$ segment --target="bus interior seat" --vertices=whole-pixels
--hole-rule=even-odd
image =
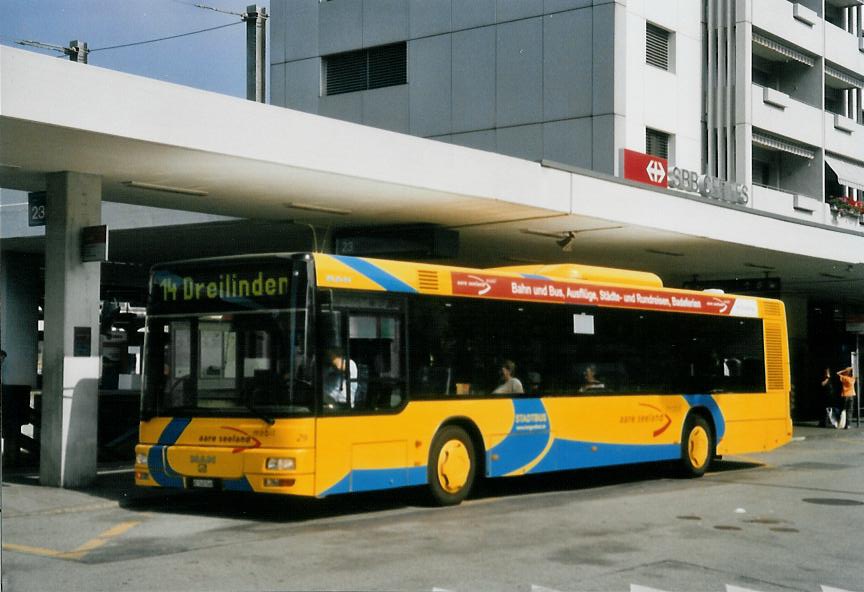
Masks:
[[[451,372],[451,368],[443,366],[434,366],[432,367],[424,367],[420,369],[418,378],[423,390],[430,393],[450,395]]]

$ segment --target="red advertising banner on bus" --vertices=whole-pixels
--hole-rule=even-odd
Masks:
[[[573,304],[697,313],[730,316],[737,298],[720,295],[695,293],[678,294],[649,289],[607,286],[561,282],[549,279],[533,278],[517,278],[457,272],[452,274],[452,290],[454,295],[475,296],[502,299],[553,302]],[[755,308],[746,311],[746,316],[756,316]]]

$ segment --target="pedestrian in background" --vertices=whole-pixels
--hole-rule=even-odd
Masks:
[[[838,422],[838,429],[848,429],[852,416],[853,402],[856,394],[855,389],[855,385],[856,379],[853,374],[853,369],[851,366],[836,373],[841,381],[841,399],[843,403],[841,410],[840,419]]]
[[[834,378],[829,367],[825,367],[819,386],[820,398],[821,404],[825,407],[820,422],[820,427],[827,427],[836,428],[838,423],[841,407],[839,399],[836,394],[833,382]]]

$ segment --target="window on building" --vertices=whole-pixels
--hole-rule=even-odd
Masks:
[[[752,76],[753,82],[761,86],[778,90],[780,89],[780,74],[778,65],[776,63],[757,55],[754,53],[752,61]]]
[[[651,23],[646,23],[646,63],[665,70],[671,70],[670,57],[670,32]]]
[[[824,102],[826,111],[837,114],[844,115],[845,113],[846,96],[844,90],[831,87],[826,85],[824,93]]]
[[[669,159],[669,153],[670,135],[664,132],[647,128],[646,129],[646,153],[650,155],[657,156],[665,159]]]
[[[406,42],[336,54],[324,57],[325,95],[333,95],[405,84],[407,83],[407,57]]]

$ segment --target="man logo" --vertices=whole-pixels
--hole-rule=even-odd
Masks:
[[[657,184],[662,183],[666,176],[663,164],[656,160],[651,160],[646,167],[646,171],[651,181]]]

